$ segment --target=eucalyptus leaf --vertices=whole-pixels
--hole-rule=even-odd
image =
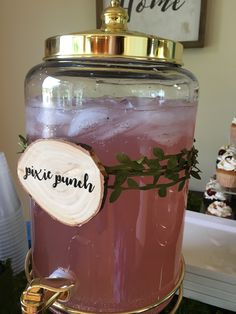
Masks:
[[[179,192],[182,191],[185,185],[185,180],[183,181],[181,181],[178,187],[178,190]]]
[[[27,139],[20,134],[18,135],[19,137],[19,139],[22,144],[27,145]]]
[[[135,170],[143,170],[144,168],[145,167],[141,164],[137,163],[137,161],[131,161],[127,164]]]
[[[19,142],[18,143],[21,149],[22,150],[17,153],[23,153],[27,147],[28,146],[28,142],[26,138],[21,135],[18,135],[19,139]]]
[[[167,191],[166,187],[161,187],[158,192],[158,193],[161,198],[166,196],[167,195]]]
[[[111,193],[110,198],[110,202],[112,203],[116,201],[119,197],[121,195],[122,189],[122,188],[118,186],[119,187],[115,187],[117,188]]]
[[[179,167],[181,167],[181,168],[185,166],[186,162],[187,161],[183,158],[181,158],[179,162]]]
[[[177,156],[173,156],[171,157],[170,157],[167,163],[167,169],[175,169],[173,168],[177,167],[178,163],[178,161],[176,157]]]
[[[125,164],[129,163],[131,161],[129,157],[127,157],[129,156],[123,153],[119,153],[119,155],[118,153],[116,157],[117,159],[120,163]]]
[[[139,159],[135,161],[139,164],[141,164],[145,161],[146,157],[144,156],[143,156]]]
[[[150,160],[146,159],[145,162],[148,166],[151,170],[152,169],[158,170],[162,167],[161,166],[158,160]]]
[[[200,180],[201,178],[198,172],[192,170],[190,173],[191,176],[195,178]]]
[[[185,155],[188,153],[188,150],[186,149],[182,149],[181,152],[184,156]]]
[[[177,181],[179,178],[179,174],[177,173],[171,172],[173,173],[168,173],[166,174],[166,178],[171,179],[169,180]]]
[[[116,177],[114,185],[117,186],[115,185],[120,185],[120,186],[125,182],[127,178],[127,174],[123,173],[120,173],[116,175]]]
[[[191,157],[188,157],[187,164],[188,167],[191,167],[193,165],[193,161],[192,161]]]
[[[153,178],[153,184],[155,185],[158,181],[161,175],[154,175]]]
[[[156,156],[159,160],[163,160],[165,155],[163,150],[161,148],[157,148],[157,147],[153,149],[153,153],[155,157]]]
[[[134,188],[135,188],[139,186],[137,182],[134,180],[130,178],[127,180],[127,182],[129,187]]]

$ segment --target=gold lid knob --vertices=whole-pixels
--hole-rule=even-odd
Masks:
[[[118,0],[111,0],[111,5],[104,10],[102,16],[101,15],[102,21],[102,25],[101,29],[105,31],[117,31],[121,32],[127,30],[127,27],[128,15],[125,9],[123,9],[120,5],[120,1]]]

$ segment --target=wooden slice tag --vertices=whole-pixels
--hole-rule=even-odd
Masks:
[[[74,226],[81,225],[87,222],[99,212],[102,204],[104,193],[104,181],[105,170],[93,152],[87,150],[79,145],[74,144],[61,140],[56,140],[49,139],[45,140],[38,140],[29,145],[25,151],[19,159],[17,171],[19,179],[24,188],[33,198],[48,214],[62,223],[67,225]]]

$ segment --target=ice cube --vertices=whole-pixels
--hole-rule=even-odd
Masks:
[[[58,110],[46,108],[37,108],[39,109],[38,113],[36,117],[38,123],[49,126],[55,125],[53,126],[64,125],[69,124],[72,119],[73,115],[73,111],[65,110],[61,110],[63,109]]]
[[[42,136],[43,138],[47,138],[56,136],[58,132],[70,124],[73,116],[73,110],[61,110],[63,109],[58,110],[50,108],[34,107],[26,107],[26,131],[29,136]]]
[[[85,132],[89,132],[94,131],[94,128],[96,128],[105,124],[105,123],[109,118],[109,110],[105,108],[85,108],[85,109],[78,111],[77,112],[73,118],[70,125],[68,132],[68,136],[72,137]]]
[[[132,133],[136,136],[142,132],[143,128],[143,121],[148,120],[149,112],[140,112],[138,113],[133,110],[126,110],[119,108],[120,109],[113,110],[110,115],[108,121],[99,127],[96,128],[96,138],[102,141],[111,139],[112,137],[119,136],[125,132],[126,137]]]

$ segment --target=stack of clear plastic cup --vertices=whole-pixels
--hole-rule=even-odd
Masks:
[[[24,220],[22,207],[16,192],[9,170],[6,159],[4,153],[0,153],[0,260],[4,261],[10,258],[11,260],[13,271],[15,274],[21,272],[24,268],[24,263],[26,254],[28,249],[26,235],[25,224]]]

